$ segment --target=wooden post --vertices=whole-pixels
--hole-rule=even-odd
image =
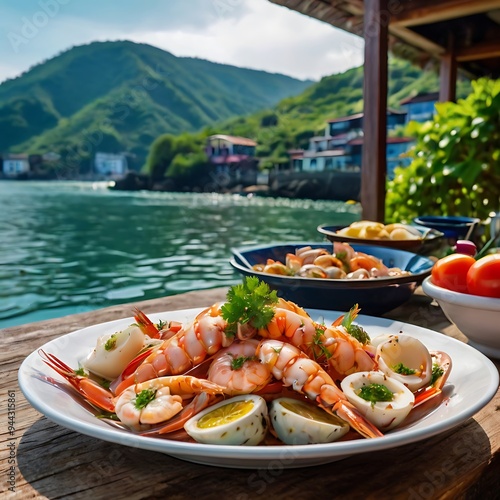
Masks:
[[[448,42],[448,51],[441,57],[440,68],[440,82],[439,101],[444,102],[448,101],[455,102],[456,100],[457,65],[455,50],[455,45],[453,36],[450,34]]]
[[[387,6],[387,0],[365,0],[364,27],[365,48],[364,53],[364,121],[363,126],[364,134],[361,177],[361,193],[362,219],[384,222],[385,218],[386,166],[387,106],[388,50],[388,28],[390,20],[390,15]]]

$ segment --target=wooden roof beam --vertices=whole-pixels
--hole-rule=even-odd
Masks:
[[[397,25],[390,24],[389,31],[392,35],[430,54],[437,56],[444,54],[446,50],[444,47],[421,35],[405,27]]]
[[[400,7],[403,11],[393,13],[390,24],[408,27],[434,23],[486,12],[500,8],[500,0],[445,0],[441,1],[431,0],[422,0],[418,2],[399,3]],[[418,4],[415,6],[411,4]]]
[[[477,44],[470,48],[463,48],[456,52],[456,58],[458,62],[463,62],[487,59],[493,58],[500,57],[500,40],[496,40],[494,41],[490,41]]]

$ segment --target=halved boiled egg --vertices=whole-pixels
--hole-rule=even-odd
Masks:
[[[365,418],[371,422],[382,431],[389,430],[399,425],[406,417],[413,407],[415,399],[413,394],[403,383],[386,376],[383,372],[371,371],[353,373],[342,380],[341,387],[349,402],[355,406]]]
[[[332,442],[338,439],[348,432],[349,428],[348,424],[339,418],[311,404],[292,398],[279,398],[271,401],[269,413],[272,426],[278,438],[286,444],[295,445]]]
[[[140,351],[143,347],[144,343],[145,335],[137,325],[133,324],[121,331],[103,336],[98,339],[96,346],[82,364],[88,370],[97,375],[109,380],[113,380],[119,376],[128,364]]]
[[[405,385],[413,392],[424,386],[428,385],[431,380],[433,367],[432,358],[426,346],[419,340],[409,335],[391,335],[383,337],[380,341],[377,337],[373,342],[377,347],[375,358],[378,364],[378,369],[383,372],[388,376],[397,380]]]
[[[197,414],[185,423],[184,428],[189,435],[198,442],[208,444],[243,445],[257,445],[265,438],[269,425],[269,421],[266,401],[262,397],[254,395],[239,395],[214,405]]]

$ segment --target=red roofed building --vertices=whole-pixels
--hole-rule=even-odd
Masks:
[[[256,183],[258,167],[258,163],[255,157],[256,142],[249,138],[219,134],[208,137],[207,141],[206,152],[209,162],[215,166],[214,177],[217,183],[223,186],[228,186],[238,183],[246,185],[251,185]]]

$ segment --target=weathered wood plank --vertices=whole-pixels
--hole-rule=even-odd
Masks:
[[[0,494],[2,498],[48,498],[53,499],[124,498],[133,499],[156,498],[182,499],[186,498],[223,499],[283,498],[306,499],[328,495],[337,498],[361,499],[368,498],[492,498],[491,494],[500,490],[499,460],[500,440],[500,393],[479,413],[455,429],[418,443],[380,452],[358,456],[312,468],[285,469],[277,462],[256,470],[217,468],[185,462],[162,454],[109,443],[71,431],[53,423],[33,409],[24,398],[17,385],[17,369],[25,356],[52,338],[89,325],[131,316],[131,305],[123,305],[59,319],[25,325],[0,331],[0,389],[1,399]],[[391,318],[442,331],[457,338],[464,338],[446,319],[439,308],[419,291],[410,302],[386,315]],[[215,289],[136,304],[148,313],[187,308],[208,306],[225,298],[226,289]],[[16,494],[8,492],[9,451],[8,446],[13,441],[17,452]],[[14,436],[8,435],[6,405],[8,391],[15,391],[16,415]]]

